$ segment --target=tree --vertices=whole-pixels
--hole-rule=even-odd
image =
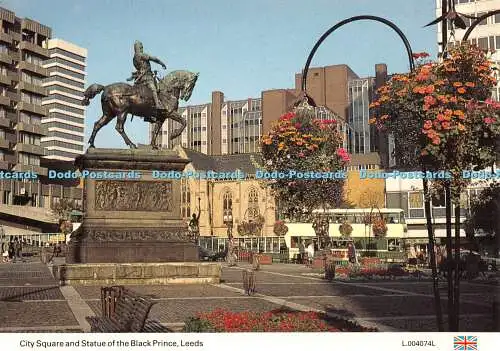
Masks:
[[[470,216],[467,221],[467,225],[474,229],[480,229],[489,234],[495,236],[495,242],[496,244],[495,251],[498,252],[498,236],[500,232],[500,183],[494,181],[490,186],[484,189],[476,196],[471,199]]]
[[[74,201],[64,198],[59,201],[52,204],[51,209],[53,216],[59,220],[59,225],[60,231],[64,234],[66,242],[66,235],[70,234],[72,230],[72,225],[70,219],[72,211],[78,209]]]
[[[319,239],[320,248],[329,245],[328,226],[328,220],[326,216],[314,218],[312,214],[314,210],[340,207],[344,203],[343,198],[345,172],[339,173],[349,161],[349,156],[345,149],[338,146],[342,144],[342,138],[337,121],[332,119],[326,120],[315,119],[314,108],[304,101],[295,110],[282,116],[272,127],[269,133],[262,138],[261,147],[264,168],[273,179],[268,183],[285,217],[293,220],[313,222],[313,227]]]
[[[483,169],[493,164],[495,160],[496,141],[500,135],[500,105],[490,99],[492,89],[496,84],[491,63],[485,53],[477,47],[465,43],[451,49],[447,57],[440,62],[423,61],[429,54],[417,54],[415,58],[420,59],[418,67],[411,73],[393,76],[391,80],[378,90],[379,97],[371,106],[374,112],[374,117],[371,121],[380,129],[389,131],[395,138],[395,155],[401,167],[414,169],[419,167],[433,171],[449,170],[446,179],[433,180],[434,187],[445,190],[448,258],[452,258],[451,243],[451,215],[452,201],[455,205],[455,256],[454,265],[449,264],[450,270],[454,267],[455,275],[453,279],[448,273],[448,310],[450,330],[458,330],[459,281],[460,195],[470,180],[462,176],[464,170],[472,170]],[[435,274],[435,260],[430,260],[433,268],[435,296],[439,299]],[[425,193],[427,204],[429,200],[429,194]]]
[[[316,119],[306,114],[291,112],[280,117],[279,121],[273,125],[269,133],[263,137],[261,145],[263,168],[272,175],[277,175],[268,183],[272,191],[279,202],[280,208],[288,218],[293,219],[301,218],[304,214],[310,216],[313,210],[339,207],[343,200],[344,178],[334,179],[333,175],[344,167],[349,161],[349,156],[345,150],[339,147],[343,139],[338,129],[337,120],[322,120]]]

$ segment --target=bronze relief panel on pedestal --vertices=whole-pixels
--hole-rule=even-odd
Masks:
[[[102,211],[142,211],[165,212],[173,212],[173,207],[172,201],[173,197],[173,189],[172,182],[166,181],[126,181],[104,180],[104,181],[95,181],[94,209]]]

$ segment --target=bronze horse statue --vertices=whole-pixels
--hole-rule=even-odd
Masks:
[[[151,90],[145,85],[137,85],[133,86],[126,83],[115,83],[105,86],[98,84],[93,84],[85,90],[82,105],[88,106],[92,98],[102,92],[101,103],[103,114],[101,118],[95,122],[91,136],[89,140],[90,148],[94,148],[94,142],[97,132],[117,116],[116,129],[130,148],[138,148],[124,132],[124,125],[127,115],[130,114],[144,118],[144,120],[154,124],[151,143],[152,149],[158,149],[157,138],[165,120],[169,118],[180,123],[181,127],[175,130],[169,138],[174,139],[180,135],[186,126],[186,122],[178,112],[179,98],[187,102],[190,98],[199,74],[182,70],[171,72],[158,81],[158,96],[165,108],[164,110],[156,110]]]

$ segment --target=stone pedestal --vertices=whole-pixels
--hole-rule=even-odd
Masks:
[[[119,263],[198,262],[198,247],[187,239],[187,224],[182,221],[180,212],[181,204],[181,179],[158,179],[154,177],[154,171],[175,171],[182,172],[189,160],[182,158],[173,150],[155,150],[145,148],[132,150],[118,149],[90,149],[75,161],[77,165],[84,174],[84,198],[83,202],[84,218],[78,233],[73,233],[68,249],[66,263]]]
[[[220,283],[221,273],[221,265],[217,263],[195,262],[176,262],[172,263],[106,263],[84,264],[65,264],[52,267],[52,274],[59,281],[61,285],[152,285],[175,284],[216,284]]]

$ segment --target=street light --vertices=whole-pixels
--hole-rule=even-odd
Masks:
[[[231,210],[226,210],[224,213],[223,217],[223,221],[227,228],[227,235],[229,240],[233,239],[232,238],[233,219],[232,212]]]

